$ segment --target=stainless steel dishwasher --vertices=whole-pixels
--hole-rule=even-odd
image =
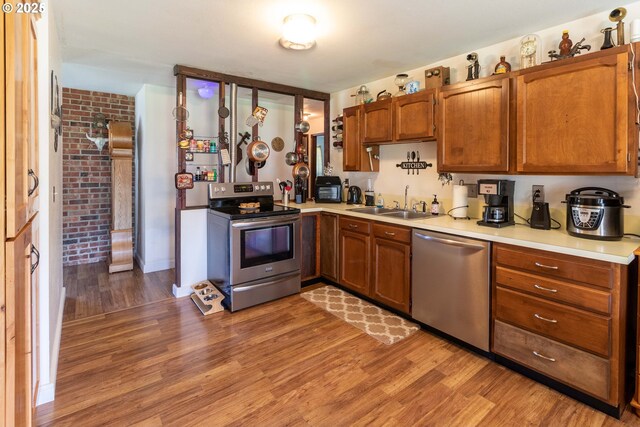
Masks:
[[[489,351],[490,293],[489,265],[490,261],[490,242],[483,241],[446,234],[414,229],[412,235],[413,254],[412,259],[412,317],[425,324],[485,351]]]

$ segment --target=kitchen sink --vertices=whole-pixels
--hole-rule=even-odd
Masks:
[[[435,216],[430,213],[426,212],[426,213],[421,212],[403,211],[396,211],[388,213],[382,213],[386,217],[390,217],[409,220],[431,218]]]
[[[347,209],[350,211],[368,214],[376,215],[380,215],[388,217],[411,220],[416,219],[421,219],[430,218],[434,216],[427,212],[426,213],[420,212],[406,211],[390,208],[366,207],[361,208],[355,208]]]
[[[390,213],[394,213],[399,212],[398,210],[390,208],[368,207],[364,207],[360,208],[355,208],[347,209],[350,211],[368,214],[378,215]]]

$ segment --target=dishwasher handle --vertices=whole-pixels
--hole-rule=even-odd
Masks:
[[[466,248],[481,250],[487,248],[483,245],[479,245],[456,240],[437,237],[430,236],[416,232],[414,232],[414,235],[419,238],[425,240],[433,241],[439,243],[455,246]]]

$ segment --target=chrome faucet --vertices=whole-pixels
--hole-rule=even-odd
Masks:
[[[409,185],[406,185],[404,195],[404,211],[408,211],[408,193]]]

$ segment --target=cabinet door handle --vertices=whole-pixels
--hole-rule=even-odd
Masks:
[[[31,262],[31,274],[33,274],[37,268],[39,264],[40,260],[40,254],[36,247],[32,243],[31,248],[30,254]],[[35,254],[35,261],[34,263],[33,257]]]
[[[534,288],[544,291],[552,293],[556,293],[558,292],[557,289],[548,288],[541,286],[537,284],[534,284]]]
[[[554,270],[558,270],[559,267],[557,266],[551,266],[539,263],[540,262],[535,262],[535,264],[537,267]]]
[[[28,169],[28,173],[29,177],[33,178],[34,182],[34,184],[32,188],[29,188],[28,192],[28,196],[30,196],[34,193],[37,188],[39,184],[39,180],[37,176],[33,170],[32,169]]]
[[[540,320],[542,320],[551,323],[557,323],[558,321],[554,319],[545,318],[545,317],[538,315],[540,314],[535,313],[534,316],[536,318]]]
[[[354,224],[349,224],[349,227],[352,228],[358,228],[358,225]]]
[[[395,232],[391,232],[385,231],[385,233],[384,231],[385,235],[391,236],[395,236],[396,234]]]
[[[546,356],[536,351],[531,352],[536,356],[545,360],[552,362],[556,362],[556,359],[551,357]]]

